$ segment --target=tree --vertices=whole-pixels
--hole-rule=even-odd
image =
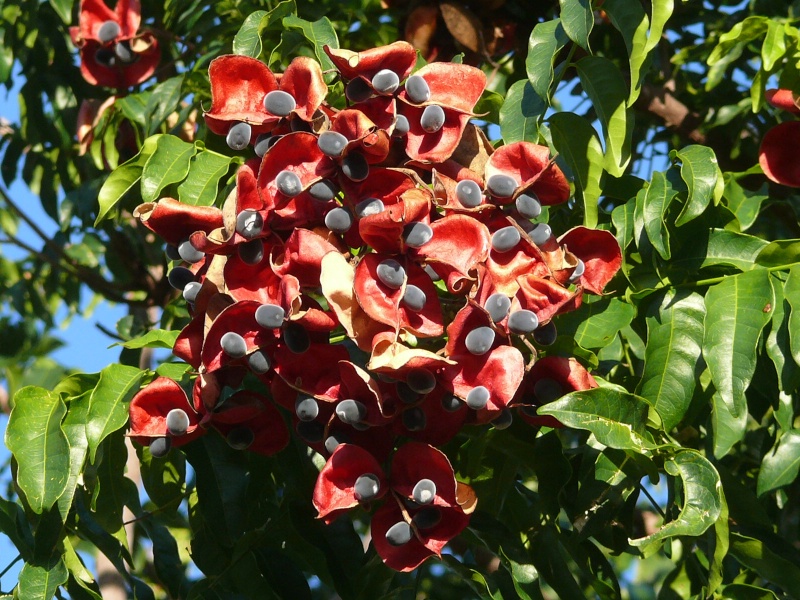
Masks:
[[[429,598],[793,598],[800,588],[797,403],[800,375],[800,244],[795,145],[800,101],[798,3],[709,1],[701,5],[603,0],[457,2],[135,1],[17,0],[0,10],[0,82],[20,82],[20,121],[2,123],[1,244],[22,258],[0,258],[3,281],[2,372],[11,407],[6,436],[12,484],[0,502],[0,529],[24,560],[14,598],[111,598],[113,585],[132,597]],[[121,358],[98,373],[74,373],[51,360],[59,311],[75,313],[86,290],[130,311],[115,327]],[[49,224],[13,198],[7,186],[21,178],[38,197]]]

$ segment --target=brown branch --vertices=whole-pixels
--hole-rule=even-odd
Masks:
[[[706,135],[698,128],[703,120],[702,116],[692,111],[684,104],[674,96],[675,86],[674,80],[670,80],[660,87],[648,83],[642,84],[640,96],[635,105],[639,109],[649,113],[664,123],[665,126],[691,141],[700,144],[707,144]]]

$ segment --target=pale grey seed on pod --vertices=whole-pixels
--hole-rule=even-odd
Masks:
[[[171,448],[171,439],[167,437],[159,437],[151,440],[149,447],[152,457],[161,458],[167,455],[167,454]]]
[[[416,75],[411,75],[406,81],[405,86],[406,96],[410,102],[418,104],[426,102],[430,99],[431,93],[430,88],[427,82],[422,76]]]
[[[302,192],[302,182],[299,176],[294,172],[287,170],[282,170],[276,177],[276,186],[281,193],[289,197],[294,197],[298,195]]]
[[[484,386],[477,386],[468,393],[465,400],[468,407],[474,410],[479,410],[484,408],[487,404],[490,398],[490,391]]]
[[[430,264],[426,264],[424,267],[424,271],[428,274],[432,281],[438,281],[442,278],[440,276]]]
[[[273,136],[268,133],[264,133],[257,136],[254,146],[255,154],[261,159],[280,136]]]
[[[549,225],[540,222],[529,234],[530,238],[538,246],[542,246],[548,242],[552,237],[552,231]]]
[[[247,344],[244,338],[239,334],[235,332],[227,332],[221,337],[220,342],[223,352],[232,359],[238,359],[244,357],[247,352]]]
[[[295,412],[298,418],[302,421],[312,421],[319,415],[319,406],[317,401],[313,397],[307,396],[299,396],[295,403]]]
[[[507,429],[513,422],[513,416],[510,410],[504,408],[500,413],[495,419],[491,421],[492,426],[496,429],[501,430]]]
[[[360,502],[368,502],[375,498],[379,494],[380,488],[380,483],[378,477],[371,473],[365,473],[357,478],[354,485],[354,497]]]
[[[126,40],[115,44],[114,48],[114,52],[119,61],[125,64],[129,64],[133,62],[137,59],[137,55],[133,51],[128,41]]]
[[[403,304],[410,310],[415,312],[419,312],[424,308],[427,298],[425,293],[419,287],[409,283],[406,287],[402,300]]]
[[[428,506],[416,512],[412,518],[412,522],[418,529],[423,530],[431,529],[441,522],[441,512],[439,508],[434,506]]]
[[[102,23],[97,32],[97,37],[101,44],[106,44],[119,36],[121,32],[120,26],[116,21],[109,20]]]
[[[504,174],[493,174],[487,181],[487,188],[493,196],[501,198],[508,198],[512,196],[517,187],[516,180],[511,176]]]
[[[428,369],[422,368],[414,368],[409,371],[406,378],[407,383],[411,389],[420,394],[429,394],[436,386],[436,378]]]
[[[367,413],[367,407],[362,403],[352,399],[345,399],[338,403],[335,408],[335,413],[340,420],[346,424],[353,425],[364,419]]]
[[[561,384],[550,378],[542,378],[534,384],[533,392],[539,404],[546,404],[555,401],[565,394]]]
[[[496,293],[489,296],[484,307],[487,311],[492,319],[495,323],[500,322],[507,315],[511,305],[511,300],[504,294],[500,293]]]
[[[348,83],[345,88],[345,95],[350,102],[357,103],[362,102],[368,99],[373,95],[374,91],[364,79],[357,77]]]
[[[296,99],[290,94],[281,90],[274,90],[267,93],[264,98],[264,108],[273,115],[281,117],[288,117],[296,107]]]
[[[317,144],[322,153],[333,158],[337,158],[341,156],[348,143],[348,139],[341,133],[334,131],[325,131],[318,136]]]
[[[232,149],[238,151],[245,149],[248,145],[250,141],[252,133],[252,128],[248,123],[240,122],[230,128],[226,136],[226,144]]]
[[[186,434],[190,423],[189,417],[185,411],[179,408],[174,408],[167,413],[166,420],[167,431],[174,436],[181,436]]]
[[[385,208],[384,202],[377,198],[367,198],[356,205],[355,209],[356,215],[361,218],[381,213]]]
[[[413,534],[409,524],[404,521],[401,521],[391,526],[387,531],[385,535],[388,543],[393,546],[401,546],[407,543],[411,540]]]
[[[474,355],[482,355],[490,350],[495,338],[495,332],[488,325],[476,328],[468,333],[465,339],[465,344],[468,351]]]
[[[193,264],[201,261],[205,257],[204,253],[193,246],[189,240],[187,240],[178,245],[178,252],[181,258],[185,261]]]
[[[192,282],[187,283],[183,290],[182,294],[184,299],[188,302],[193,304],[195,302],[198,295],[202,287],[201,283],[194,281],[190,281]]]
[[[473,208],[479,206],[483,200],[483,194],[481,188],[478,183],[472,180],[465,179],[457,183],[455,190],[458,201],[466,208]]]
[[[255,436],[253,431],[249,427],[243,426],[238,426],[231,430],[230,430],[226,436],[226,441],[231,448],[238,450],[245,450],[254,442]]]
[[[253,209],[243,209],[237,216],[235,230],[242,236],[248,239],[254,238],[260,235],[263,231],[264,220],[260,213]]]
[[[521,236],[517,228],[512,225],[509,225],[494,232],[491,239],[491,245],[494,251],[502,253],[506,252],[514,248],[519,243]]]
[[[296,354],[301,354],[307,351],[310,347],[310,339],[308,333],[304,327],[298,323],[294,322],[287,322],[282,331],[283,340],[290,351]]]
[[[263,350],[258,350],[247,356],[248,365],[253,372],[257,374],[265,374],[271,369],[271,362],[267,354]]]
[[[406,245],[413,248],[420,248],[431,240],[433,236],[433,229],[426,223],[417,221],[409,223],[403,228],[403,236]]]
[[[285,312],[282,307],[274,304],[263,304],[255,311],[255,318],[258,324],[262,327],[270,329],[276,329],[282,326],[285,316]]]
[[[541,204],[534,194],[520,194],[515,201],[516,208],[520,215],[527,219],[533,219],[540,216],[542,209]]]
[[[343,174],[351,180],[358,182],[365,180],[369,174],[369,166],[364,156],[356,151],[347,155],[342,161],[341,169]]]
[[[326,451],[331,455],[340,444],[349,442],[349,438],[341,432],[337,432],[328,436],[325,440],[324,444]]]
[[[308,190],[311,197],[316,200],[322,202],[326,202],[332,200],[338,192],[338,189],[334,183],[326,178],[313,184]]]
[[[379,264],[376,270],[378,279],[385,285],[391,289],[400,289],[405,279],[405,270],[395,259],[386,259]]]
[[[444,125],[446,117],[445,113],[442,107],[438,105],[429,105],[425,107],[420,118],[420,125],[425,132],[430,133],[435,133],[442,129]]]
[[[241,260],[248,265],[255,265],[261,262],[264,257],[264,250],[263,241],[257,238],[244,243],[238,244],[237,252]]]
[[[338,234],[342,234],[348,231],[351,227],[353,223],[352,217],[348,211],[341,207],[335,207],[326,214],[324,221],[327,228],[333,232]]]
[[[508,327],[510,332],[519,335],[524,335],[533,332],[538,328],[539,322],[537,315],[529,310],[523,309],[511,313],[508,320]]]
[[[408,120],[404,115],[398,114],[396,117],[395,124],[393,132],[394,135],[402,136],[408,133],[410,129],[410,124]]]
[[[189,268],[178,266],[171,269],[168,273],[168,280],[171,286],[176,289],[182,291],[186,288],[187,285],[195,281],[195,276]]]
[[[412,491],[412,496],[415,502],[420,505],[426,505],[432,503],[435,498],[437,489],[435,483],[429,479],[425,478],[418,481],[415,485]]]
[[[585,266],[584,262],[579,258],[578,261],[573,272],[569,278],[569,283],[574,283],[580,280],[580,278],[584,275],[585,271]]]
[[[386,95],[390,95],[396,91],[400,83],[399,76],[394,72],[388,69],[382,69],[375,74],[372,79],[372,86],[379,94]]]

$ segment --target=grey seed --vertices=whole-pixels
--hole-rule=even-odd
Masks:
[[[390,95],[396,91],[400,84],[399,76],[394,72],[388,69],[382,69],[372,77],[372,86],[379,94],[386,95]]]
[[[437,105],[427,105],[420,118],[420,125],[425,132],[430,133],[436,133],[442,128],[445,122],[445,113],[441,106]]]
[[[585,266],[584,262],[579,258],[577,264],[573,272],[569,278],[569,283],[574,283],[580,280],[585,272]]]
[[[504,174],[494,174],[487,181],[487,188],[493,196],[504,198],[508,198],[512,196],[517,187],[516,180],[511,176]]]
[[[557,329],[554,323],[552,321],[535,330],[533,335],[534,341],[541,345],[548,346],[553,344],[557,338]]]
[[[268,133],[264,133],[257,136],[254,146],[254,150],[256,154],[261,159],[280,136],[273,136]]]
[[[344,399],[336,405],[335,412],[339,419],[346,424],[353,425],[364,419],[367,413],[367,407],[362,403],[352,399]]]
[[[324,433],[324,424],[317,421],[305,422],[301,421],[296,424],[296,430],[298,434],[306,443],[315,444],[322,441]]]
[[[529,233],[531,239],[537,246],[541,246],[548,242],[552,237],[552,231],[548,224],[540,223]]]
[[[455,190],[458,201],[464,206],[468,208],[473,208],[479,206],[483,200],[483,194],[481,188],[478,183],[472,180],[465,179],[457,183]]]
[[[506,252],[512,249],[519,243],[521,236],[517,228],[512,225],[509,225],[494,232],[491,239],[491,245],[494,250],[498,252]]]
[[[513,417],[512,413],[507,409],[503,409],[500,413],[491,423],[494,428],[500,430],[506,429],[511,425],[513,421]]]
[[[368,99],[373,95],[374,91],[364,79],[357,77],[348,83],[345,89],[345,95],[350,102],[357,103],[362,102]]]
[[[238,151],[242,150],[247,147],[251,139],[252,129],[249,123],[241,122],[232,126],[227,133],[226,140],[227,145],[232,149]]]
[[[448,412],[455,412],[460,409],[463,404],[460,399],[451,394],[448,394],[442,397],[441,403],[443,408]]]
[[[133,62],[137,59],[137,55],[132,51],[129,41],[123,41],[115,44],[114,49],[115,55],[121,62],[125,64],[129,64]]]
[[[403,235],[406,245],[413,248],[420,248],[431,240],[433,236],[433,230],[429,225],[423,222],[411,222],[404,226]]]
[[[533,392],[536,398],[538,404],[544,404],[552,402],[564,395],[564,391],[561,385],[553,379],[547,378],[542,378],[534,384]]]
[[[348,231],[351,227],[353,223],[353,218],[347,210],[341,207],[336,207],[327,213],[324,220],[326,227],[335,233],[342,234]]]
[[[357,478],[354,485],[354,495],[357,500],[361,502],[367,502],[375,498],[378,494],[380,490],[380,483],[378,477],[371,473],[366,473]]]
[[[468,407],[475,410],[479,410],[484,408],[490,399],[490,392],[485,386],[477,386],[468,393],[465,400]]]
[[[168,273],[168,281],[172,287],[178,290],[184,290],[187,285],[195,280],[195,276],[190,269],[180,266],[172,268]]]
[[[405,279],[405,270],[395,259],[388,259],[381,262],[376,269],[378,279],[385,285],[391,289],[400,289]]]
[[[403,304],[410,310],[415,312],[419,312],[424,308],[427,298],[425,293],[418,287],[412,284],[407,284],[402,300]]]
[[[243,262],[249,265],[254,265],[259,263],[263,260],[264,254],[263,240],[257,238],[240,244],[238,246],[238,255]]]
[[[349,442],[349,438],[344,433],[338,432],[327,437],[324,443],[327,452],[332,454],[335,450],[340,444]]]
[[[515,203],[517,211],[525,218],[532,219],[539,217],[541,213],[542,207],[538,199],[535,195],[521,194],[517,198]]]
[[[258,350],[247,356],[248,365],[253,372],[257,374],[265,374],[271,369],[271,362],[267,354],[263,350]]]
[[[291,352],[297,354],[301,354],[307,351],[310,346],[310,340],[307,332],[303,326],[295,322],[288,322],[284,327],[282,333],[284,342]]]
[[[342,173],[351,180],[358,182],[365,180],[368,176],[369,172],[369,166],[366,160],[362,154],[356,152],[349,154],[343,159],[341,167]]]
[[[280,328],[285,317],[285,310],[280,306],[272,304],[263,304],[255,311],[255,318],[258,324],[262,327],[270,329]]]
[[[367,198],[356,205],[355,209],[356,215],[361,218],[381,213],[385,208],[384,202],[377,198]]]
[[[244,209],[237,215],[236,224],[236,231],[245,238],[250,239],[257,237],[263,232],[264,219],[258,211],[251,209]]]
[[[178,253],[184,261],[194,264],[200,261],[204,258],[205,254],[193,246],[189,240],[187,240],[178,245]]]
[[[120,35],[121,31],[119,24],[111,19],[102,23],[97,32],[97,37],[101,44],[105,44],[111,41]]]
[[[236,450],[245,450],[252,444],[255,438],[254,432],[249,427],[243,426],[238,426],[231,430],[230,430],[226,436],[226,440],[229,446]]]
[[[348,139],[341,133],[333,131],[325,131],[319,135],[317,142],[319,149],[326,155],[335,158],[340,157],[348,143]]]
[[[409,371],[406,379],[407,383],[411,389],[420,394],[429,394],[436,386],[436,379],[433,373],[426,369],[422,368],[414,368]]]
[[[487,300],[484,307],[489,313],[492,320],[496,323],[502,320],[507,315],[511,305],[511,301],[505,294],[499,293],[494,293]]]
[[[537,315],[532,311],[523,309],[511,313],[508,320],[508,327],[510,332],[519,335],[524,335],[532,332],[537,329],[539,322]]]
[[[186,412],[178,407],[170,410],[167,414],[166,419],[166,425],[169,433],[174,436],[180,436],[185,435],[190,424],[189,418]]]
[[[179,255],[177,246],[171,244],[167,244],[165,248],[165,253],[168,259],[169,260],[174,261],[181,260],[180,253]]]
[[[418,407],[414,407],[403,412],[402,419],[403,424],[409,431],[414,432],[423,431],[427,425],[427,420],[424,412]]]
[[[441,520],[441,512],[438,507],[430,506],[422,509],[415,513],[412,519],[413,524],[419,529],[425,530],[430,529],[438,525]]]
[[[279,191],[283,194],[289,197],[294,197],[298,195],[302,192],[302,183],[298,175],[291,171],[283,170],[276,175],[276,184]]]
[[[309,193],[313,199],[322,202],[327,202],[334,198],[338,192],[338,189],[334,183],[326,178],[313,184],[308,190]]]
[[[317,402],[313,397],[307,396],[299,396],[296,401],[295,406],[295,412],[298,418],[302,421],[312,421],[319,415],[319,406]]]
[[[412,490],[412,496],[415,502],[420,505],[426,505],[432,503],[435,497],[437,489],[435,483],[429,479],[426,478],[419,480]]]
[[[296,107],[296,99],[290,94],[281,90],[274,90],[267,93],[264,98],[264,108],[273,115],[281,117],[289,116]]]
[[[426,102],[430,99],[431,93],[430,88],[426,81],[422,76],[416,75],[412,75],[406,80],[405,87],[406,95],[409,101],[413,103],[420,104]]]
[[[153,457],[160,458],[165,456],[171,448],[171,439],[167,437],[159,437],[151,440],[149,447],[151,453]]]
[[[466,337],[465,344],[469,352],[475,355],[482,355],[489,351],[495,339],[495,333],[489,326],[482,326],[471,331]]]
[[[385,535],[388,543],[393,546],[401,546],[407,543],[411,540],[413,534],[409,524],[404,521],[400,521],[389,528]]]
[[[194,281],[190,281],[184,288],[182,293],[183,297],[187,302],[191,303],[195,302],[198,294],[202,287],[201,283]]]
[[[396,384],[396,391],[401,401],[405,404],[414,404],[422,397],[421,394],[412,389],[406,382],[401,381]]]
[[[94,57],[95,62],[101,66],[108,68],[112,68],[116,65],[117,59],[115,54],[112,49],[106,48],[99,48],[95,54]]]
[[[404,115],[398,114],[395,120],[395,124],[393,134],[400,136],[407,134],[410,129],[410,124],[408,120]]]
[[[430,264],[426,264],[424,267],[424,271],[428,274],[432,281],[438,281],[442,278],[440,276]]]
[[[223,352],[231,358],[236,359],[244,357],[247,352],[247,344],[244,338],[236,332],[226,332],[221,338],[220,342]]]

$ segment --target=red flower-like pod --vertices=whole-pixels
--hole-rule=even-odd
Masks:
[[[389,136],[386,130],[379,128],[363,111],[354,109],[345,109],[336,114],[331,123],[331,131],[342,134],[348,141],[341,155],[346,156],[353,151],[362,154],[369,164],[381,163],[387,156],[389,152]]]
[[[324,50],[344,78],[348,81],[360,77],[371,84],[371,80],[379,71],[387,69],[397,74],[400,81],[406,78],[416,63],[416,51],[408,42],[398,41],[388,45],[366,50],[358,53],[348,50],[331,48],[325,44]]]
[[[130,435],[134,440],[143,445],[149,445],[150,441],[156,438],[169,437],[173,446],[180,446],[204,434],[205,430],[200,427],[200,416],[193,408],[185,392],[178,383],[165,377],[158,377],[135,395],[129,406],[130,424]],[[188,416],[188,426],[184,435],[172,435],[169,431],[167,425],[167,416],[172,409],[182,410]]]
[[[516,191],[506,199],[501,197],[500,203],[510,202],[521,193],[534,193],[542,205],[553,205],[565,202],[569,198],[570,188],[565,176],[550,158],[548,147],[522,141],[500,147],[493,153],[487,162],[484,176],[488,186],[493,175],[506,175],[512,177],[517,184]]]
[[[219,410],[212,413],[211,424],[235,446],[236,442],[236,437],[244,428],[252,434],[252,442],[246,445],[246,450],[269,456],[275,454],[284,448],[289,443],[290,435],[282,416],[277,409],[265,397],[243,389],[229,397],[223,404]]]
[[[764,172],[770,180],[776,183],[791,187],[800,187],[800,163],[794,153],[795,149],[800,142],[800,121],[790,121],[779,124],[768,131],[763,138],[759,150],[759,162]]]
[[[295,100],[297,104],[292,113],[302,120],[308,122],[312,121],[316,112],[322,104],[328,91],[319,63],[309,57],[299,56],[294,58],[280,78],[279,83],[280,90],[289,93]]]
[[[796,94],[792,90],[786,89],[771,89],[765,91],[765,99],[773,106],[785,110],[793,114],[800,114],[800,106],[798,106]]]
[[[224,225],[222,211],[215,207],[205,207],[188,205],[172,198],[166,197],[157,201],[140,204],[133,212],[133,216],[139,219],[142,224],[170,244],[177,245],[189,239],[192,234],[200,230],[208,234]]]
[[[407,250],[403,237],[404,228],[411,223],[415,222],[430,223],[430,217],[431,201],[429,191],[413,188],[403,193],[399,201],[388,206],[381,212],[363,217],[358,221],[360,237],[377,252],[403,253]]]
[[[568,231],[558,239],[559,244],[565,247],[584,263],[584,272],[579,279],[579,285],[586,290],[595,294],[602,294],[605,287],[618,271],[622,262],[621,250],[615,237],[610,232],[578,226]]]
[[[274,330],[263,328],[256,322],[255,314],[261,303],[250,301],[239,301],[220,312],[206,332],[202,352],[202,371],[213,372],[231,363],[246,365],[245,356],[260,348],[275,347],[277,343],[277,335]],[[232,356],[223,349],[222,339],[227,333],[232,333],[242,337],[246,345],[246,350],[239,356]]]

